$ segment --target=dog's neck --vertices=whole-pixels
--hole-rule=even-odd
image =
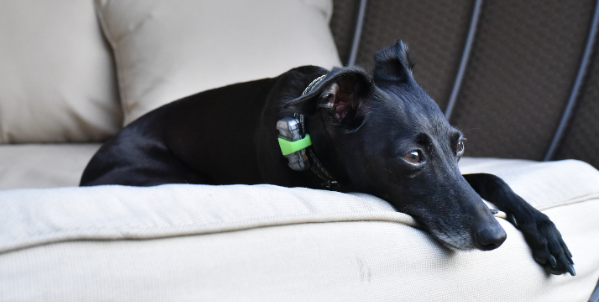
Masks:
[[[310,170],[323,181],[321,184],[324,187],[330,190],[338,190],[341,186],[324,166],[320,161],[316,155],[311,147],[306,147],[306,153],[309,159],[310,166]],[[307,94],[313,90],[326,76],[328,74],[325,74],[313,80],[305,89],[302,94],[302,96]],[[295,113],[294,115],[299,121],[301,126],[300,128],[301,134],[304,138],[307,133],[305,129],[304,122],[304,115]]]

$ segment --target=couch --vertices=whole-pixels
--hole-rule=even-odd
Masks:
[[[103,140],[148,111],[189,94],[237,82],[275,76],[295,66],[311,64],[330,68],[348,62],[340,26],[354,28],[341,14],[351,14],[354,4],[324,0],[199,1],[95,0],[15,0],[0,3],[0,179],[0,301],[70,301],[93,300],[127,301],[198,300],[237,301],[322,301],[588,301],[599,279],[599,224],[593,213],[599,212],[599,172],[590,164],[574,159],[540,163],[527,148],[520,160],[506,152],[505,159],[483,157],[502,155],[476,153],[480,157],[463,159],[459,165],[463,173],[488,172],[503,177],[519,195],[553,219],[574,255],[577,277],[548,275],[535,263],[519,231],[506,221],[503,212],[496,215],[509,237],[500,248],[489,252],[448,250],[431,239],[409,215],[397,212],[383,200],[358,192],[349,194],[303,188],[284,188],[265,184],[220,186],[174,184],[145,188],[119,186],[77,187],[82,171]],[[374,3],[369,5],[358,62],[365,62],[368,47],[385,39],[369,42],[380,4]],[[456,124],[470,111],[456,107]],[[431,73],[423,73],[424,85],[430,85]],[[444,107],[442,92],[431,91]],[[402,11],[391,4],[389,10]]]

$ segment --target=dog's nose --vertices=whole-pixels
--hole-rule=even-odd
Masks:
[[[502,243],[507,239],[507,235],[504,229],[498,224],[497,225],[484,227],[477,232],[476,237],[477,247],[481,250],[492,250],[497,248],[502,245]]]

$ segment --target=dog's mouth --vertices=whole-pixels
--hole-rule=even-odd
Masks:
[[[427,230],[435,240],[444,246],[451,249],[456,250],[470,250],[476,248],[474,241],[470,233],[463,227],[454,228],[450,229],[434,227],[426,227]]]
[[[429,233],[439,242],[446,247],[457,250],[465,250],[478,249],[484,251],[488,251],[493,250],[501,246],[505,240],[507,236],[503,228],[499,224],[495,225],[494,224],[488,225],[486,224],[474,229],[466,226],[451,227],[453,228],[436,227],[428,228]]]
[[[425,230],[439,243],[448,248],[455,250],[465,250],[478,249],[483,251],[487,251],[495,249],[502,245],[507,236],[504,229],[492,216],[490,221],[483,216],[478,224],[475,217],[463,215],[464,217],[456,217],[448,219],[443,219],[443,217],[425,217],[429,219],[419,219],[415,217],[424,230]]]

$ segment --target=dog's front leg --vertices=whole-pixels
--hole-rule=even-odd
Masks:
[[[506,213],[509,221],[515,226],[520,229],[532,251],[535,261],[542,265],[547,272],[558,275],[567,272],[573,276],[576,274],[573,266],[572,256],[555,225],[546,215],[534,208],[518,195],[500,178],[493,174],[467,174],[463,176],[476,192],[484,199],[496,205],[498,209]]]

